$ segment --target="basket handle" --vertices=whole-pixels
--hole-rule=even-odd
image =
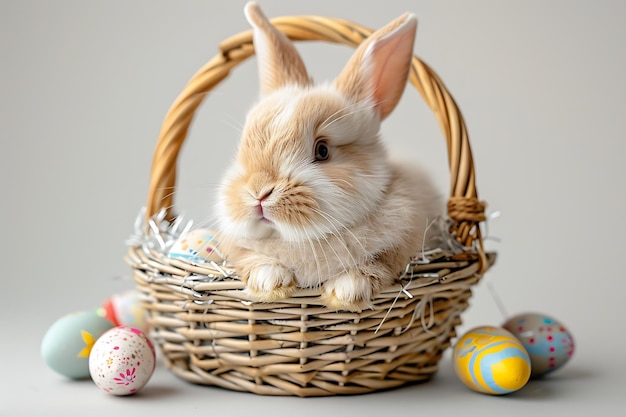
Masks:
[[[485,220],[485,204],[478,200],[472,154],[464,120],[454,100],[437,74],[417,57],[413,57],[409,80],[418,91],[434,113],[446,140],[450,173],[450,197],[448,201],[448,216],[453,220],[450,231],[457,241],[468,247],[477,244],[483,272],[487,266],[479,224]],[[176,216],[173,212],[173,193],[176,182],[176,168],[177,158],[196,110],[211,89],[226,77],[231,69],[254,54],[251,29],[228,38],[220,44],[220,53],[203,66],[191,79],[172,105],[163,122],[153,159],[146,212],[147,219],[162,210],[166,209],[166,219],[171,220]],[[372,30],[350,21],[334,18],[315,16],[275,17],[271,22],[294,41],[319,40],[349,45],[355,47],[371,34]]]

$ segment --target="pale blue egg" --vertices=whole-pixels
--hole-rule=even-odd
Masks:
[[[42,358],[51,369],[62,375],[72,378],[79,379],[89,377],[89,355],[96,340],[106,331],[114,327],[113,323],[101,316],[95,311],[84,311],[66,315],[57,320],[48,330],[42,339],[41,352]]]

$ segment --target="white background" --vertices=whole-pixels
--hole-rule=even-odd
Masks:
[[[419,23],[415,52],[438,72],[460,105],[468,125],[475,158],[480,197],[488,202],[488,212],[502,215],[489,223],[488,249],[498,251],[499,259],[476,289],[460,331],[482,324],[499,325],[504,319],[488,287],[493,287],[509,313],[540,311],[561,320],[573,333],[577,347],[572,361],[545,380],[532,382],[516,394],[494,398],[469,391],[453,375],[449,354],[442,360],[439,374],[429,383],[366,396],[310,399],[264,397],[192,385],[175,377],[161,365],[141,394],[124,399],[108,396],[89,381],[68,381],[45,366],[38,351],[46,329],[62,314],[98,307],[107,296],[134,286],[123,257],[135,217],[146,200],[152,152],[165,112],[193,73],[216,53],[219,41],[248,28],[242,12],[244,1],[13,1],[0,2],[0,158],[2,287],[0,291],[0,415],[152,415],[321,415],[354,416],[403,413],[410,415],[523,415],[560,415],[583,414],[622,415],[624,408],[624,304],[625,168],[624,98],[626,94],[626,6],[621,1],[400,1],[266,1],[260,3],[269,16],[311,14],[340,17],[376,28],[406,11],[416,13]],[[233,152],[245,113],[256,97],[256,71],[254,58],[237,69],[202,105],[181,156],[176,207],[198,221],[207,220],[212,193]],[[384,134],[393,152],[401,152],[434,172],[444,193],[448,184],[445,149],[436,121],[414,90],[408,89],[398,109],[384,124]],[[313,76],[321,81],[335,75],[352,51],[342,45],[297,44]]]

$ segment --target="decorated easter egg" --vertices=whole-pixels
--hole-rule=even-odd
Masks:
[[[519,339],[529,354],[532,366],[532,377],[539,377],[555,370],[564,365],[572,357],[574,350],[574,342],[570,333],[564,325],[556,320],[543,314],[533,313],[524,313],[509,318],[503,326]]]
[[[58,373],[68,377],[77,379],[89,377],[89,371],[88,358],[95,341],[106,331],[114,327],[113,323],[102,317],[94,311],[85,311],[69,314],[58,319],[47,331],[42,339],[41,354],[44,361],[49,367]]]
[[[454,370],[459,379],[470,389],[483,393],[497,395],[507,394],[518,390],[525,386],[531,375],[531,364],[528,354],[521,343],[509,332],[503,328],[487,326],[472,328],[459,339],[454,348],[453,353]]]
[[[125,326],[117,326],[104,333],[95,343],[89,357],[89,372],[96,385],[108,393],[121,396],[133,394],[143,388],[153,374],[156,362],[155,357],[155,349],[145,333],[138,329]]]
[[[219,243],[215,235],[215,232],[204,228],[198,228],[190,231],[180,236],[169,251],[168,256],[177,259],[183,259],[192,262],[204,262],[209,261],[222,262],[222,257],[215,246]]]
[[[146,332],[148,329],[146,313],[141,304],[139,292],[136,290],[130,290],[113,295],[103,303],[100,313],[109,320],[116,326],[122,325],[139,329]]]

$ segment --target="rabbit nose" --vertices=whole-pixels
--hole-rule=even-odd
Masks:
[[[266,209],[262,203],[270,196],[274,189],[272,189],[259,193],[259,197],[257,198],[257,202],[254,208],[255,215],[263,221],[270,222],[270,221],[267,217]]]
[[[255,208],[256,214],[261,216],[262,218],[264,213],[263,201],[264,201],[270,196],[273,191],[273,187],[272,189],[266,191],[262,191],[258,193],[254,197],[256,201],[256,205]]]
[[[259,205],[266,199],[271,195],[274,190],[273,188],[266,191],[262,191],[259,193],[259,197],[257,197],[257,199],[259,203]]]

